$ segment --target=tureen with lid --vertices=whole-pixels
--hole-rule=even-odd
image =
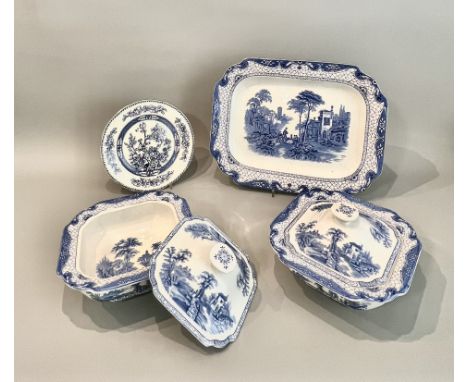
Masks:
[[[281,262],[304,279],[308,284],[341,303],[359,309],[372,309],[390,301],[406,293],[410,286],[421,250],[421,245],[412,226],[393,211],[372,204],[343,193],[320,190],[310,190],[302,193],[271,223],[270,241]]]

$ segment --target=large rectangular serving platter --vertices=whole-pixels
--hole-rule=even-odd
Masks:
[[[213,103],[213,117],[211,137],[211,151],[222,171],[230,176],[238,184],[275,191],[298,192],[304,189],[317,188],[350,192],[358,192],[366,188],[382,171],[386,124],[387,102],[373,79],[362,73],[356,66],[304,61],[273,60],[250,58],[228,69],[222,79],[216,84]]]

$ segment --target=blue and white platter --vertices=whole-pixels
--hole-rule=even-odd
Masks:
[[[251,58],[229,68],[215,87],[211,137],[211,151],[218,163],[219,168],[238,184],[270,190],[297,193],[304,189],[318,188],[354,193],[364,189],[382,172],[387,114],[387,102],[374,80],[360,71],[357,67],[348,65],[303,61],[275,60]]]
[[[136,191],[145,191],[161,189],[175,182],[184,172],[188,167],[193,156],[194,140],[190,122],[183,113],[173,106],[165,102],[150,100],[146,100],[133,103],[120,110],[109,122],[104,131],[101,144],[101,155],[106,168],[112,178],[126,188]]]
[[[221,348],[236,340],[247,314],[256,290],[256,280],[255,271],[246,255],[218,228],[209,219],[195,217],[182,220],[160,246],[151,261],[150,278],[154,295],[193,336],[205,346]]]
[[[92,299],[103,301],[119,301],[151,291],[148,271],[151,258],[161,243],[181,220],[192,215],[187,202],[182,198],[170,192],[155,191],[127,196],[98,203],[79,213],[64,229],[62,238],[60,255],[58,260],[57,273],[71,289],[76,289]]]
[[[347,194],[316,189],[303,191],[271,224],[270,241],[280,261],[292,271],[302,277],[309,285],[341,303],[356,309],[372,309],[408,293],[421,251],[421,244],[414,230],[409,223],[392,211],[355,198]]]

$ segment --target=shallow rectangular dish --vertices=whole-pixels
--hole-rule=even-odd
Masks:
[[[294,272],[302,277],[308,284],[342,304],[358,309],[371,309],[391,301],[397,297],[406,294],[409,289],[421,251],[421,245],[412,226],[393,211],[372,204],[342,193],[319,190],[309,190],[300,194],[290,204],[271,224],[270,241],[281,262]]]
[[[168,192],[148,192],[100,202],[81,212],[66,226],[63,232],[60,255],[58,260],[57,273],[69,287],[80,291],[90,298],[103,301],[115,301],[122,300],[151,291],[148,270],[151,257],[165,238],[183,218],[191,216],[189,206],[183,198]]]
[[[275,191],[298,192],[304,189],[317,188],[350,192],[357,192],[365,189],[382,170],[385,139],[387,102],[373,79],[362,73],[356,66],[303,61],[271,60],[251,58],[229,68],[215,87],[211,139],[211,151],[221,170],[230,176],[238,184]]]

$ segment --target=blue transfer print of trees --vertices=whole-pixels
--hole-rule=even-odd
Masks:
[[[151,258],[158,249],[161,243],[162,242],[152,243],[152,249],[151,253],[147,250],[146,249],[145,253],[138,258],[138,262],[145,267],[149,267]]]
[[[136,135],[130,132],[128,142],[124,142],[129,154],[129,161],[134,168],[137,174],[145,176],[153,176],[157,174],[162,166],[168,161],[172,144],[171,140],[166,137],[166,130],[162,127],[157,125],[148,130],[145,122],[141,122],[135,130]]]
[[[222,293],[209,293],[218,283],[216,277],[209,272],[204,271],[197,276],[193,275],[191,268],[184,264],[191,258],[192,254],[188,249],[177,250],[175,247],[168,247],[164,253],[164,261],[161,267],[160,276],[163,286],[176,304],[195,322],[205,330],[213,334],[221,333],[233,326],[236,321],[230,312],[231,308],[229,297]]]
[[[140,247],[143,244],[136,238],[131,237],[118,241],[112,248],[111,253],[115,255],[115,260],[111,260],[106,256],[103,257],[96,267],[96,271],[99,278],[107,278],[131,272],[137,269],[132,259],[139,253],[136,247]],[[137,259],[138,263],[146,267],[149,266],[149,262],[154,252],[160,244],[160,243],[153,244],[151,253],[147,251]]]
[[[375,240],[383,245],[387,248],[391,247],[392,243],[392,241],[390,237],[390,233],[389,228],[382,223],[382,222],[375,220],[376,221],[371,221],[372,225],[370,229],[371,234]]]
[[[243,296],[248,296],[250,289],[250,278],[251,274],[250,269],[246,261],[242,257],[238,255],[236,250],[213,228],[205,224],[201,223],[195,223],[186,227],[185,231],[191,233],[194,238],[198,238],[202,240],[208,240],[222,243],[228,246],[232,250],[236,257],[240,272],[237,278],[237,287],[242,291]]]
[[[265,106],[272,101],[271,93],[266,89],[262,89],[249,99],[245,115],[245,130],[247,134],[246,138],[252,150],[263,155],[321,162],[333,162],[342,158],[340,154],[347,147],[351,113],[346,111],[344,105],[340,106],[339,112],[335,113],[332,105],[330,110],[322,109],[315,113],[320,105],[325,103],[321,96],[311,90],[304,90],[298,93],[295,98],[289,100],[286,108],[294,113],[295,118],[284,113],[284,106],[278,107],[276,111]],[[291,128],[290,123],[296,128]]]
[[[363,246],[354,242],[347,242],[342,245],[339,244],[347,237],[346,233],[337,228],[330,228],[325,234],[321,234],[315,227],[318,221],[312,221],[306,224],[304,223],[299,224],[296,229],[296,238],[298,245],[307,255],[346,276],[351,276],[357,278],[367,277],[377,273],[380,268],[378,264],[373,263],[372,259],[368,251],[365,250]]]

